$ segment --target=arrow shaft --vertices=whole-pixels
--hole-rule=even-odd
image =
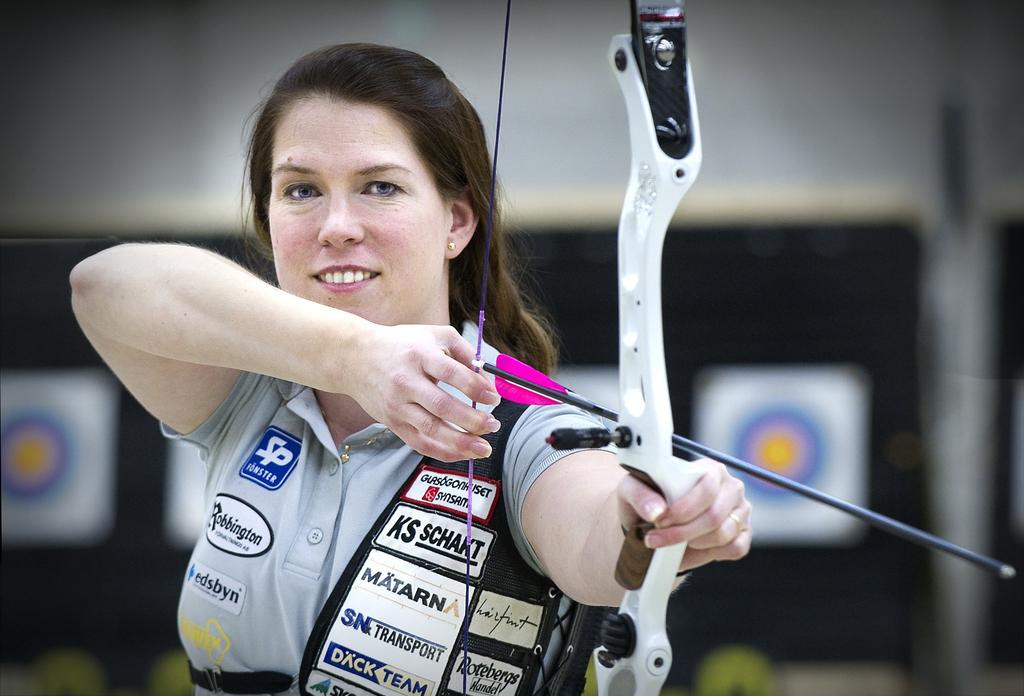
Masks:
[[[721,452],[674,433],[672,440],[674,454],[682,459],[684,455],[705,457],[719,462],[727,466],[853,516],[872,526],[916,544],[953,555],[985,569],[1004,579],[1013,578],[1017,573],[1012,566],[992,558],[957,545],[942,538],[901,522],[889,517],[820,491],[733,456]],[[488,363],[482,363],[482,369],[517,385],[562,403],[566,403],[617,423],[619,414],[570,391],[563,392],[537,384]]]

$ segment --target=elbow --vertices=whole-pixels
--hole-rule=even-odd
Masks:
[[[77,263],[72,270],[69,276],[69,282],[71,290],[71,302],[73,311],[80,324],[87,311],[90,297],[94,294],[102,276],[101,263],[96,257],[104,252],[100,252]]]
[[[91,256],[77,263],[70,272],[69,279],[73,300],[87,293],[91,286],[95,285],[95,277],[96,273],[94,269],[95,264],[94,260],[96,256]]]
[[[96,299],[109,290],[109,285],[114,276],[113,265],[117,247],[99,252],[77,263],[70,272],[69,281],[71,292],[71,302],[73,311],[80,324],[84,322],[90,314],[96,307]]]

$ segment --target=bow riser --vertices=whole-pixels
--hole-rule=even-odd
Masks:
[[[677,499],[694,485],[702,472],[673,458],[672,440],[673,426],[664,352],[661,299],[662,244],[674,211],[699,172],[702,154],[692,78],[687,81],[693,144],[686,156],[679,160],[666,155],[658,143],[645,87],[633,53],[631,35],[614,36],[609,55],[626,103],[632,153],[631,174],[619,227],[620,388],[622,403],[620,423],[632,433],[632,443],[618,452],[621,464],[650,478],[669,501]],[[597,659],[598,694],[613,696],[658,696],[671,664],[671,648],[664,628],[667,605],[686,546],[679,545],[655,551],[640,589],[627,591],[618,612],[632,619],[637,636],[634,653],[609,664]]]

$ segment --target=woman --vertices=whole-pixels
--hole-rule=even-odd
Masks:
[[[682,570],[748,553],[750,508],[740,483],[715,462],[701,462],[706,472],[692,491],[672,505],[622,471],[610,451],[554,452],[542,441],[551,428],[592,426],[590,417],[566,406],[529,407],[501,402],[488,379],[473,370],[476,305],[484,258],[490,167],[484,132],[475,110],[433,62],[405,50],[350,43],[311,52],[288,70],[260,109],[249,146],[248,173],[256,234],[273,256],[277,288],[214,253],[181,245],[123,244],[84,260],[72,271],[73,308],[85,334],[126,387],[162,423],[166,434],[198,446],[207,465],[206,526],[189,563],[179,607],[179,628],[199,691],[221,688],[230,693],[442,694],[471,693],[578,692],[577,666],[559,662],[576,604],[617,606],[623,594],[612,575],[625,527],[652,521],[645,543],[654,548],[688,540]],[[550,373],[555,353],[545,325],[524,305],[511,273],[500,218],[495,212],[488,287],[486,353],[508,352]],[[466,458],[477,459],[472,538],[466,538]],[[468,634],[468,656],[462,657],[462,632]]]

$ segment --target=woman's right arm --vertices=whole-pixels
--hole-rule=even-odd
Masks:
[[[286,293],[216,253],[190,246],[170,244],[126,244],[104,250],[80,262],[71,272],[72,306],[82,330],[110,368],[149,412],[179,432],[189,433],[208,418],[228,394],[241,371],[265,374],[330,392],[350,394],[369,413],[423,453],[452,460],[478,438],[446,425],[447,420],[475,433],[486,432],[484,415],[467,407],[463,410],[448,402],[435,384],[442,379],[473,397],[482,397],[490,385],[468,367],[473,351],[451,327],[382,327],[354,315]],[[382,356],[405,356],[412,365],[390,366]],[[393,344],[380,350],[382,340]]]

